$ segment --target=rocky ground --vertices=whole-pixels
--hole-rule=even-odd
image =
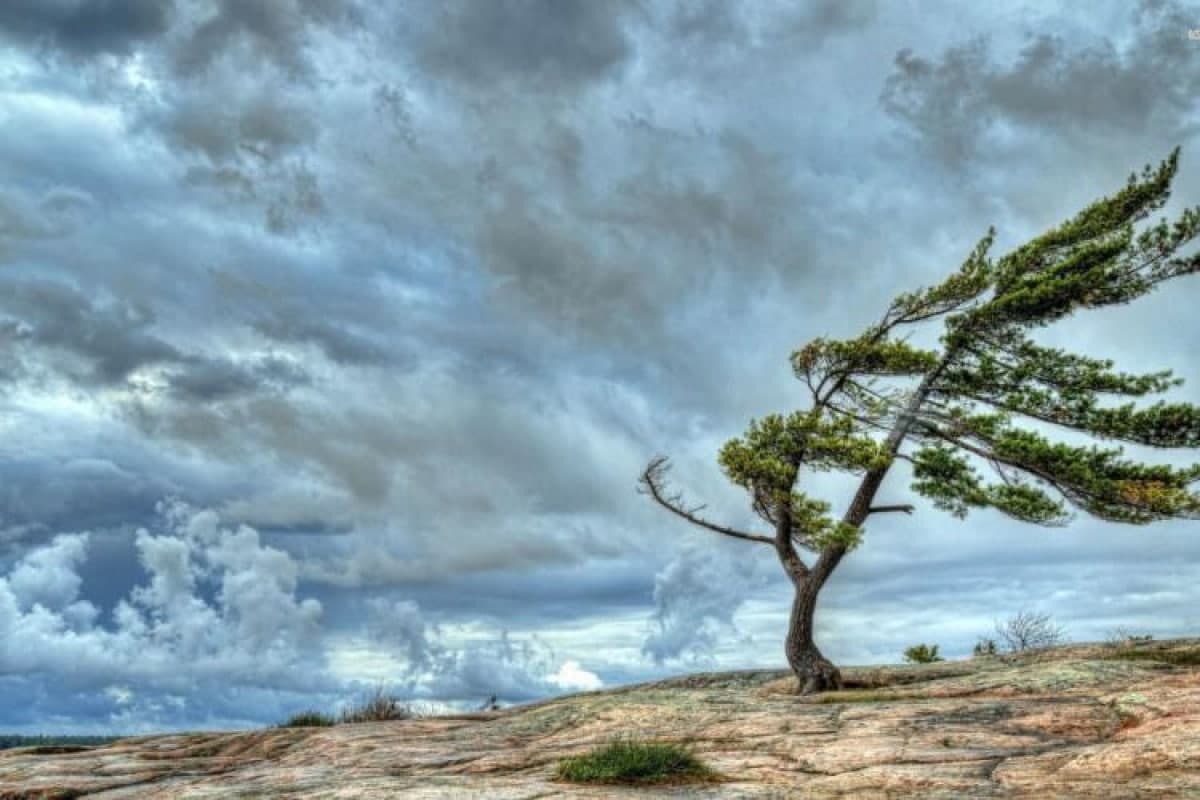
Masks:
[[[529,706],[473,715],[320,728],[143,737],[87,749],[29,748],[0,752],[0,800],[35,798],[354,798],[731,797],[735,798],[870,797],[1200,798],[1200,639],[1116,646],[1075,646],[1032,656],[989,658],[922,666],[846,670],[854,688],[810,698],[795,696],[792,681],[776,671],[695,675],[653,684],[566,697]],[[561,758],[585,751],[620,735],[687,743],[725,777],[721,783],[663,788],[577,787],[554,781],[554,767]]]

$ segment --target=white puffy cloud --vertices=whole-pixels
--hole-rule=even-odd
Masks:
[[[88,534],[61,535],[22,557],[0,581],[0,675],[35,682],[64,682],[78,691],[104,692],[117,705],[151,707],[169,697],[185,698],[184,703],[202,705],[214,690],[227,694],[238,690],[267,687],[276,691],[328,691],[336,687],[325,671],[319,640],[322,606],[315,598],[297,598],[297,564],[286,552],[263,545],[257,532],[248,527],[222,528],[215,514],[171,502],[162,506],[164,528],[156,533],[139,529],[134,542],[146,580],[133,587],[105,616],[89,602],[77,599],[87,561]]]
[[[86,558],[87,536],[77,534],[56,536],[49,545],[27,554],[12,571],[7,578],[7,584],[16,603],[25,609],[38,603],[50,609],[62,609],[77,598],[82,581],[77,569]]]
[[[462,638],[429,623],[415,602],[374,599],[370,602],[371,616],[366,626],[371,648],[397,657],[399,669],[391,674],[391,679],[417,698],[468,700],[493,696],[508,702],[524,701],[564,691],[599,688],[603,683],[597,675],[584,668],[578,660],[561,657],[552,646],[536,636],[518,638],[505,631],[480,638]]]

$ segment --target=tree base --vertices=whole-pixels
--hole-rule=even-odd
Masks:
[[[806,653],[792,663],[792,669],[797,679],[799,693],[804,696],[843,688],[844,684],[840,671],[833,664],[814,649],[811,653]]]

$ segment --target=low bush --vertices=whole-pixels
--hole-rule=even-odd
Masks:
[[[1110,647],[1133,646],[1140,644],[1144,644],[1153,641],[1153,635],[1150,634],[1138,635],[1123,627],[1118,627],[1106,636],[1106,644]]]
[[[906,662],[911,663],[926,664],[945,660],[938,655],[939,646],[935,644],[933,645],[927,645],[922,643],[907,648],[904,653],[904,658]]]
[[[557,777],[561,780],[579,783],[634,784],[676,783],[711,781],[717,779],[717,773],[701,761],[686,748],[678,744],[647,742],[625,739],[612,742],[589,753],[563,760],[558,766]]]
[[[314,710],[306,710],[294,714],[278,726],[282,728],[293,727],[328,727],[336,724],[336,720],[330,715]]]
[[[973,657],[982,657],[993,656],[997,654],[998,650],[996,640],[989,638],[981,637],[974,646],[972,653]]]

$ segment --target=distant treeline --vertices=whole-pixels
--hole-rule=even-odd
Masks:
[[[18,747],[75,745],[79,746],[100,745],[116,741],[119,737],[87,736],[29,736],[0,734],[0,750]]]

